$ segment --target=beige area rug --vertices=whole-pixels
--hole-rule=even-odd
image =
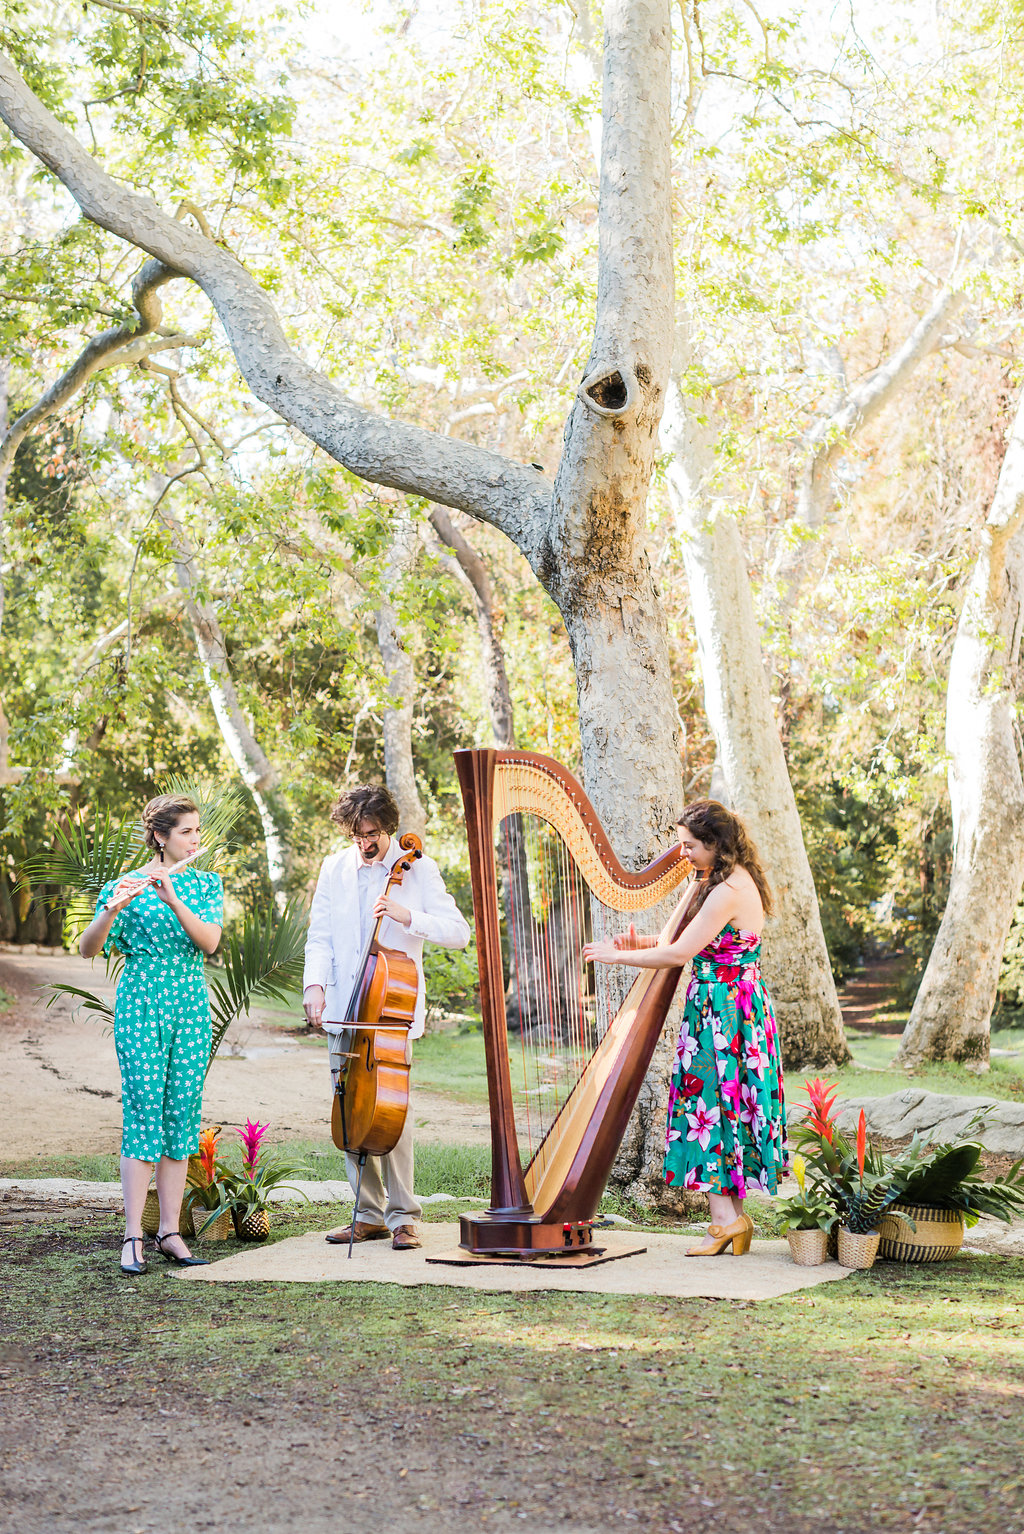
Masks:
[[[598,1232],[605,1247],[646,1245],[644,1253],[586,1268],[562,1271],[532,1267],[486,1266],[459,1267],[427,1263],[426,1258],[452,1250],[458,1243],[458,1226],[446,1223],[422,1226],[423,1249],[396,1253],[385,1240],[357,1244],[349,1261],[346,1248],[327,1245],[321,1230],[211,1262],[210,1267],[181,1270],[179,1277],[187,1282],[303,1282],[348,1281],[443,1286],[495,1292],[516,1292],[540,1290],[753,1300],[765,1300],[849,1276],[836,1262],[808,1269],[794,1264],[784,1240],[755,1241],[749,1253],[737,1259],[729,1255],[708,1259],[687,1259],[683,1252],[699,1236]]]

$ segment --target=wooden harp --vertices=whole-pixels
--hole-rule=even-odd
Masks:
[[[667,899],[691,869],[677,847],[659,856],[646,868],[632,874],[619,863],[582,787],[552,758],[523,751],[463,750],[455,753],[468,833],[492,1139],[492,1203],[485,1213],[461,1217],[461,1247],[479,1255],[537,1256],[589,1247],[594,1216],[677,987],[681,970],[584,969],[581,952],[584,941],[620,932],[636,914]]]

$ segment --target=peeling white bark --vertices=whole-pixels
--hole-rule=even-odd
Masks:
[[[954,1060],[980,1071],[988,1069],[991,1013],[995,1002],[1001,959],[1024,877],[1024,784],[1017,708],[1021,685],[1021,649],[1024,638],[1024,398],[1021,394],[978,557],[968,585],[952,654],[947,689],[946,744],[950,760],[948,776],[954,835],[954,855],[948,903],[896,1058],[900,1064],[913,1067],[928,1059]]]
[[[620,856],[646,862],[660,849],[678,811],[681,778],[676,706],[672,695],[665,625],[645,546],[645,509],[671,361],[674,281],[670,213],[670,33],[668,0],[612,0],[605,8],[597,314],[592,351],[566,427],[564,451],[556,477],[547,548],[538,567],[565,620],[576,669],[585,786]]]
[[[673,455],[668,471],[669,488],[680,534],[704,685],[705,711],[713,731],[732,806],[747,821],[764,861],[776,900],[776,911],[764,928],[765,969],[776,1005],[784,1061],[788,1069],[829,1066],[847,1061],[849,1053],[796,804],[770,697],[743,549],[733,517],[716,513],[709,488],[714,468],[712,423],[701,424],[688,414],[678,387],[672,386],[661,439]]]
[[[423,840],[426,834],[426,816],[416,785],[412,740],[412,724],[416,685],[414,666],[406,645],[405,627],[398,615],[395,600],[413,559],[412,534],[408,524],[396,518],[393,524],[393,535],[384,564],[383,579],[385,594],[376,613],[378,644],[387,682],[389,702],[383,710],[383,727],[386,784],[398,807],[401,832],[414,831]]]

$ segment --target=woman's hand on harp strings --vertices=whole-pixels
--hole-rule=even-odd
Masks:
[[[659,939],[637,935],[635,925],[631,923],[626,932],[616,935],[609,939],[584,945],[583,954],[585,962],[613,963],[623,962],[618,956],[656,946]]]
[[[619,947],[619,938],[614,938],[585,944],[582,951],[584,963],[592,963],[615,964],[628,962],[626,956],[631,950]]]

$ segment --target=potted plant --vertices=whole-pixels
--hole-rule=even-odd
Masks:
[[[289,1185],[291,1179],[309,1174],[309,1168],[301,1164],[293,1166],[272,1158],[260,1145],[269,1125],[247,1121],[244,1128],[236,1130],[243,1143],[242,1169],[240,1174],[229,1168],[222,1168],[220,1176],[228,1192],[234,1217],[236,1232],[241,1240],[258,1241],[266,1239],[270,1229],[268,1206],[271,1190]]]
[[[1024,1210],[1024,1163],[1018,1161],[1005,1176],[987,1182],[977,1168],[983,1148],[979,1141],[967,1139],[927,1147],[916,1133],[904,1153],[894,1160],[893,1173],[900,1195],[881,1222],[880,1256],[894,1261],[925,1262],[948,1260],[961,1249],[966,1228],[975,1225],[982,1215],[1008,1222]],[[976,1114],[968,1126],[968,1133],[979,1126],[985,1115]]]
[[[218,1159],[219,1127],[201,1131],[199,1154],[189,1159],[186,1198],[196,1236],[211,1240],[225,1240],[231,1233],[232,1197],[230,1187],[225,1178],[226,1169]]]
[[[868,1149],[864,1111],[859,1116],[855,1146],[851,1146],[838,1129],[833,1112],[837,1087],[817,1079],[804,1083],[812,1110],[797,1132],[797,1140],[839,1216],[837,1248],[838,1259],[845,1267],[868,1268],[874,1263],[879,1243],[878,1224],[887,1207],[901,1195],[886,1157]]]
[[[807,1164],[803,1156],[797,1154],[793,1156],[792,1170],[798,1185],[798,1193],[779,1200],[776,1207],[781,1216],[780,1230],[786,1235],[794,1262],[799,1265],[820,1265],[826,1261],[829,1236],[838,1219],[838,1213],[820,1183],[809,1186],[807,1180]]]

